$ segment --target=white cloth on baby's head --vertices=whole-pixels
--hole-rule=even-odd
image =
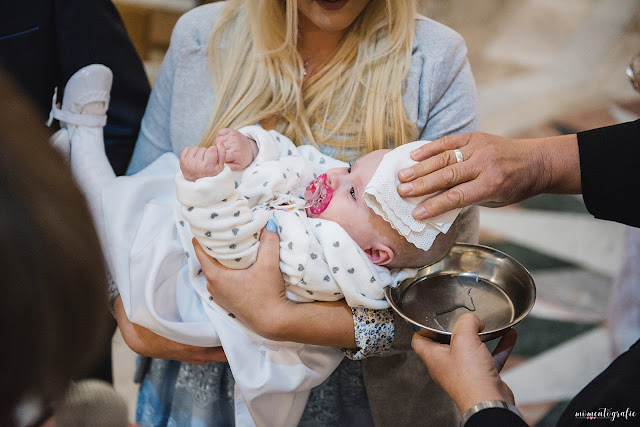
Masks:
[[[428,250],[439,233],[446,233],[458,215],[461,209],[455,209],[432,218],[419,221],[413,218],[412,211],[421,203],[436,193],[418,197],[401,198],[396,189],[400,183],[398,176],[400,170],[418,163],[410,158],[410,152],[431,141],[416,141],[396,148],[385,155],[369,183],[365,188],[364,197],[367,204],[375,213],[379,215],[410,242],[420,249]]]

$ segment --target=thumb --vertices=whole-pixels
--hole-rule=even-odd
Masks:
[[[224,145],[219,143],[216,147],[218,156],[218,163],[224,163],[232,161],[230,160],[232,159],[228,159],[228,153]]]
[[[438,343],[418,334],[419,333],[414,333],[412,338],[411,345],[413,349],[424,361],[433,359],[437,353],[444,346]]]
[[[445,344],[440,344],[416,333],[414,333],[411,344],[412,348],[416,352],[423,362],[436,382],[439,380],[435,378],[438,372],[442,372],[447,370],[449,365],[448,360],[449,346]]]
[[[227,140],[216,140],[214,145],[218,148],[218,153],[224,153],[226,163],[227,162],[229,162],[233,160],[233,152],[227,151],[229,147],[227,146],[226,141]]]
[[[219,263],[216,259],[207,254],[202,247],[195,237],[193,237],[192,242],[196,256],[200,264],[205,272],[207,271],[207,266],[211,266],[222,269],[227,269],[223,265]]]
[[[257,259],[255,265],[257,269],[263,267],[270,270],[279,269],[279,256],[280,246],[279,248],[280,240],[278,234],[270,229],[276,229],[275,221],[270,220],[266,227],[262,231],[260,238],[260,245],[258,249]]]
[[[466,313],[459,318],[456,322],[453,329],[451,339],[451,345],[454,346],[457,341],[482,343],[478,334],[478,333],[484,329],[485,325],[483,321],[472,313]]]

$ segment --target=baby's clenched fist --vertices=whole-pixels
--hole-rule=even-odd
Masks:
[[[258,152],[258,148],[256,142],[235,129],[227,128],[223,128],[217,132],[214,142],[215,146],[224,146],[226,153],[226,162],[233,171],[243,170],[253,162]]]
[[[226,152],[225,147],[221,145],[215,145],[207,148],[205,147],[194,146],[183,149],[180,156],[180,168],[185,179],[191,181],[195,181],[200,178],[207,177],[212,177],[218,175],[223,169],[225,164]]]

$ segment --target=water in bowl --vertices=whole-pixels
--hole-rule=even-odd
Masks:
[[[486,280],[473,276],[444,274],[425,277],[412,284],[404,293],[401,303],[403,312],[411,319],[431,329],[451,332],[456,320],[465,313],[472,312],[485,322],[485,331],[491,331],[501,329],[513,321],[514,317],[514,307],[509,297],[498,287]]]

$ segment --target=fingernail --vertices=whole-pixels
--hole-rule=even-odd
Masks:
[[[413,185],[410,183],[402,183],[404,184],[400,184],[398,188],[398,191],[403,193],[406,194],[410,193],[413,189]]]
[[[408,169],[404,169],[399,172],[399,176],[404,179],[408,179],[414,176],[414,172],[412,168],[406,168]]]
[[[410,152],[410,156],[412,156],[420,154],[421,150],[421,148],[416,148],[418,149],[415,149]]]
[[[426,210],[421,206],[420,206],[413,210],[413,214],[414,218],[418,219],[422,219],[422,217],[426,215]]]
[[[267,222],[266,227],[267,231],[277,232],[277,223],[272,219],[271,219]]]

